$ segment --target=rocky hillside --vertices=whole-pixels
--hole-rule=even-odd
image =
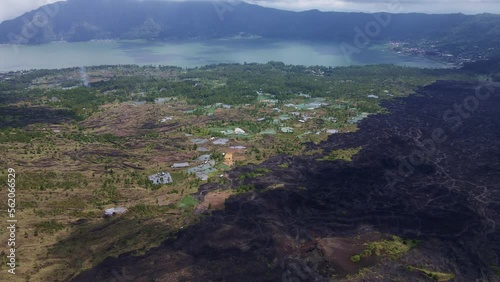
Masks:
[[[200,193],[219,188],[252,187],[251,192],[233,196],[227,201],[225,209],[209,215],[199,223],[182,231],[143,255],[125,254],[117,258],[109,258],[95,268],[74,277],[72,281],[111,281],[120,277],[140,281],[401,281],[429,281],[429,276],[437,281],[498,281],[500,265],[499,233],[500,167],[499,141],[500,115],[500,88],[456,81],[441,81],[420,90],[419,94],[383,104],[390,110],[390,114],[370,116],[362,122],[358,132],[331,136],[329,140],[317,145],[310,144],[311,154],[296,157],[278,156],[260,165],[270,172],[253,178],[240,178],[257,168],[250,166],[238,168],[229,175],[234,180],[226,187],[215,184],[202,185]],[[350,161],[330,160],[328,156],[350,148],[363,148]],[[452,111],[454,105],[462,106],[462,113]]]

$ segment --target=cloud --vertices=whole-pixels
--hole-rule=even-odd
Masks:
[[[486,13],[500,13],[500,4],[498,0],[373,0],[307,0],[303,1],[299,0],[250,0],[246,2],[257,4],[263,6],[297,11],[315,9],[326,11],[372,12],[378,12],[382,11],[400,13],[414,12],[435,13],[457,13],[459,12],[469,14]],[[396,8],[398,11],[391,11]]]

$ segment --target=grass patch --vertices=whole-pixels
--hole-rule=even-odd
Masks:
[[[254,190],[256,188],[252,185],[242,185],[240,186],[235,189],[237,193],[244,193],[249,192]]]
[[[397,236],[393,235],[391,240],[375,241],[377,242],[366,243],[367,248],[360,254],[351,257],[352,262],[359,262],[363,258],[372,256],[374,254],[377,256],[385,256],[389,257],[394,260],[398,258],[403,254],[407,252],[412,248],[416,247],[420,243],[417,240],[403,239]]]
[[[36,228],[35,233],[45,233],[52,234],[63,229],[64,227],[64,225],[55,221],[56,220],[52,220],[48,221],[44,221],[39,223],[34,224],[35,228]]]
[[[259,177],[263,176],[268,173],[272,171],[266,168],[258,168],[253,171],[245,174],[241,174],[239,177],[240,180],[242,180]]]
[[[359,153],[361,151],[362,147],[356,147],[358,148],[341,149],[332,151],[326,156],[316,160],[321,161],[330,161],[341,160],[348,161],[348,162],[352,161],[352,157]]]
[[[161,215],[167,209],[166,207],[162,207],[143,204],[139,204],[128,208],[127,215],[130,216],[138,218],[150,218]]]
[[[355,255],[351,257],[351,261],[357,263],[355,262],[359,262],[361,260],[361,256],[359,255]]]
[[[188,174],[187,173],[180,171],[182,172],[170,172],[171,178],[172,176],[173,183],[176,183],[184,180],[188,178]]]
[[[216,169],[225,171],[230,169],[230,167],[222,163],[220,163],[216,165]]]
[[[195,207],[198,203],[198,202],[193,196],[189,195],[188,195],[184,197],[183,197],[179,203],[178,202],[178,207],[183,209],[192,208],[190,207]]]
[[[34,208],[38,207],[38,203],[34,201],[20,201],[18,205],[19,209],[24,210],[22,209]]]
[[[309,150],[304,152],[304,155],[309,156],[321,154],[325,151],[322,149],[315,149],[313,150]]]
[[[25,172],[18,177],[20,178],[16,178],[19,187],[23,189],[39,190],[40,191],[60,189],[68,190],[75,189],[88,186],[88,182],[84,174],[77,172],[58,172],[48,171],[46,172]]]
[[[16,142],[23,143],[28,143],[35,139],[38,139],[46,137],[46,134],[42,132],[32,131],[27,131],[20,129],[3,129],[5,130],[0,130],[0,143],[11,143],[9,142],[18,143]]]
[[[407,269],[410,271],[416,271],[421,273],[434,280],[434,281],[438,281],[442,282],[449,281],[453,280],[455,278],[455,274],[451,273],[447,273],[431,271],[426,269],[413,267],[408,265]]]
[[[50,205],[54,208],[73,209],[84,209],[86,206],[86,204],[84,200],[83,199],[76,196],[74,196],[66,200],[60,201],[55,202]]]

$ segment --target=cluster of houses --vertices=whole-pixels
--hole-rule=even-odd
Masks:
[[[166,184],[173,183],[172,177],[171,177],[170,173],[162,172],[160,172],[149,176],[149,180],[154,184],[158,185],[159,184]]]
[[[197,159],[198,162],[202,162],[202,164],[193,167],[188,169],[187,172],[191,174],[193,174],[199,179],[203,181],[209,180],[208,179],[210,174],[211,174],[217,171],[215,168],[216,161],[212,160],[210,155],[206,154],[201,156]]]
[[[190,174],[194,174],[197,178],[203,181],[208,180],[209,176],[214,173],[217,172],[215,160],[212,159],[210,154],[204,154],[197,158],[196,161],[197,165],[193,166],[188,162],[174,163],[170,168],[177,169],[186,169],[186,172]],[[233,166],[235,162],[234,157],[234,153],[238,151],[244,150],[247,148],[244,146],[230,146],[223,155],[224,157],[223,164],[229,167]],[[149,176],[149,180],[156,185],[173,183],[170,173],[164,172],[159,172]],[[226,144],[226,142],[221,142],[221,144]],[[215,141],[214,144],[218,144]]]

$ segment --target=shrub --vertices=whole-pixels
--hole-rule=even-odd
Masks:
[[[355,263],[360,261],[361,260],[361,256],[359,255],[355,255],[351,257],[351,261],[355,262]]]

